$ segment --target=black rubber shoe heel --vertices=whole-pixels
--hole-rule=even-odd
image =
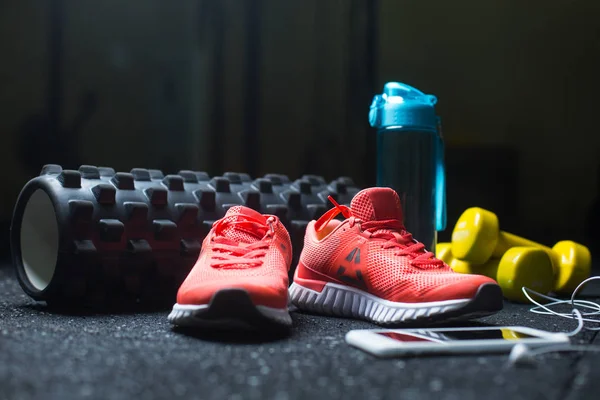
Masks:
[[[459,321],[465,321],[492,315],[502,310],[504,305],[502,290],[499,285],[489,283],[481,286],[474,297],[467,303],[463,306],[448,312],[427,317],[421,319],[417,319],[411,323],[401,325],[404,327],[413,325],[418,326],[447,323]]]
[[[247,291],[240,289],[223,289],[214,294],[209,304],[193,306],[181,305],[176,304],[168,317],[169,321],[176,326],[186,328],[194,327],[208,329],[231,330],[276,330],[287,329],[291,326],[292,321],[287,308],[282,310],[254,305]]]

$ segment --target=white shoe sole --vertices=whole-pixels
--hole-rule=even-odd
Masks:
[[[290,297],[293,305],[300,309],[319,314],[361,319],[387,326],[396,326],[407,325],[417,322],[443,322],[481,317],[495,313],[503,308],[502,292],[498,285],[487,284],[480,287],[475,297],[467,299],[463,299],[421,303],[407,303],[393,302],[382,299],[361,290],[351,287],[327,282],[320,293],[293,282],[290,288]]]

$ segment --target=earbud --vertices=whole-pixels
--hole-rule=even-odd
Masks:
[[[509,356],[509,363],[512,365],[534,365],[536,362],[534,355],[530,350],[529,347],[522,343],[517,343],[512,349]]]

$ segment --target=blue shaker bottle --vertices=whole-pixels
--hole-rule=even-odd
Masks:
[[[384,85],[383,93],[374,97],[369,114],[370,125],[377,129],[377,186],[390,187],[397,191],[402,202],[405,227],[412,233],[414,238],[425,244],[428,250],[435,251],[437,232],[445,229],[446,221],[444,151],[440,119],[435,112],[436,96],[428,95],[406,84],[395,82],[389,82]]]

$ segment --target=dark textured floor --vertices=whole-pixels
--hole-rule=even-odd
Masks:
[[[57,315],[34,303],[21,291],[10,269],[0,267],[0,399],[63,399],[80,398],[103,399],[271,399],[321,398],[366,399],[560,399],[597,398],[600,387],[600,354],[553,354],[540,357],[536,367],[507,368],[505,355],[476,355],[380,360],[348,346],[344,341],[344,335],[349,329],[375,327],[367,323],[293,313],[294,326],[291,336],[283,338],[188,336],[172,331],[166,319],[166,312],[128,315]],[[528,307],[508,304],[500,314],[480,320],[488,324],[523,325],[554,331],[568,331],[576,326],[572,321],[527,313]],[[577,337],[577,342],[600,344],[600,340],[594,332],[586,331]],[[587,291],[600,299],[600,285]]]

